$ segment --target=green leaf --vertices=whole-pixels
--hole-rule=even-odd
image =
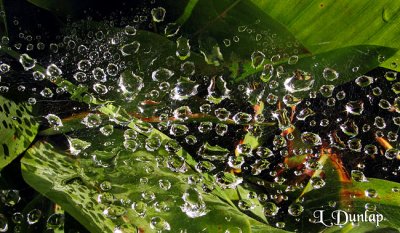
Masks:
[[[185,229],[189,232],[198,232],[204,230],[211,232],[216,232],[239,228],[244,232],[255,232],[263,230],[265,232],[286,232],[260,223],[244,214],[232,206],[223,201],[213,194],[203,192],[200,185],[188,184],[187,179],[195,174],[190,170],[186,173],[175,173],[166,168],[164,163],[168,160],[165,155],[156,153],[152,154],[142,150],[134,152],[120,151],[116,157],[113,165],[106,167],[96,167],[91,158],[73,157],[45,142],[38,142],[28,150],[22,161],[23,178],[38,191],[53,201],[57,202],[69,213],[84,225],[92,232],[112,232],[119,227],[127,227],[128,232],[139,230],[146,232],[154,232],[150,225],[151,219],[155,217],[160,217],[168,222],[172,232],[178,232]],[[180,209],[184,204],[182,197],[192,187],[198,190],[204,202],[207,214],[196,218],[190,218]],[[131,207],[140,204],[146,203],[147,211],[145,216],[139,218],[138,213]],[[160,180],[171,182],[171,188],[167,190],[160,187]],[[160,206],[167,205],[169,210],[156,211],[156,201]],[[101,188],[105,181],[110,182],[111,188],[107,191]],[[104,201],[104,196],[114,197],[108,202]],[[121,215],[106,214],[120,210]],[[155,193],[155,199],[149,198]],[[145,178],[146,182],[140,181]],[[118,132],[121,137],[122,132]],[[118,142],[116,146],[121,146]],[[196,201],[195,197],[192,201]]]
[[[341,48],[330,51],[308,56],[300,57],[297,63],[293,65],[281,62],[274,65],[276,66],[281,65],[284,69],[287,76],[293,76],[293,73],[297,70],[301,70],[309,73],[314,80],[314,83],[311,89],[307,91],[295,92],[292,94],[297,97],[308,97],[309,91],[318,91],[322,85],[332,85],[337,86],[351,81],[371,70],[379,66],[378,56],[392,56],[398,49],[379,46],[367,45],[358,45],[349,47]],[[253,69],[250,64],[246,64],[244,71],[235,81],[238,82],[245,79],[251,75],[260,76],[261,69]],[[340,75],[337,79],[330,81],[323,78],[323,73],[325,68],[329,68],[335,70]],[[280,95],[283,95],[289,91],[285,89],[283,82],[287,79],[280,79],[273,77],[276,81],[280,82],[281,89],[279,91]],[[353,70],[356,66],[357,70]]]
[[[206,56],[211,56],[214,46],[219,45],[225,61],[231,61],[230,57],[234,54],[243,59],[249,60],[253,51],[264,51],[268,57],[276,54],[268,54],[272,52],[292,55],[296,53],[301,54],[307,53],[307,51],[285,27],[268,15],[264,13],[249,1],[235,0],[225,0],[215,1],[211,0],[193,1],[180,1],[169,1],[165,3],[167,11],[172,11],[183,12],[176,22],[183,25],[181,29],[184,33],[192,35],[192,40],[200,45],[200,50]],[[224,46],[223,39],[228,39],[230,42],[230,46]],[[237,44],[234,40],[235,35],[240,40]],[[286,45],[295,46],[296,50]],[[255,40],[258,33],[260,38]],[[274,45],[274,49],[270,48]]]
[[[20,103],[18,104],[1,96],[0,97],[0,170],[3,168],[24,151],[25,151],[34,139],[37,133],[38,129],[38,124],[35,120],[31,114],[32,110],[32,107],[24,103]]]
[[[255,206],[254,208],[249,211],[260,219],[265,223],[268,223],[263,210],[263,207],[257,198],[254,198],[250,200]],[[238,186],[237,187],[237,191],[240,197],[240,199],[244,200],[248,200],[250,191],[240,185]]]
[[[252,0],[252,2],[265,12],[281,23],[285,25],[308,49],[314,53],[322,52],[342,47],[363,44],[379,45],[389,47],[400,48],[400,41],[398,40],[400,19],[400,5],[398,1],[385,0],[379,1],[366,1],[360,0],[339,2],[334,0],[310,0],[306,1],[300,0],[285,0],[281,1],[269,0]],[[380,66],[400,71],[400,51],[395,56],[382,64]],[[397,63],[396,67],[390,64],[393,62]]]
[[[303,200],[301,203],[311,217],[313,211],[322,209],[328,212],[338,209],[359,214],[363,214],[366,209],[366,204],[375,205],[377,213],[382,214],[385,219],[380,225],[398,229],[400,229],[399,213],[400,209],[400,193],[392,191],[396,188],[400,187],[400,183],[372,178],[368,178],[368,182],[357,182],[349,178],[349,176],[341,163],[340,159],[334,154],[324,153],[318,161],[322,168],[314,172],[312,177],[323,177],[325,184],[322,188],[314,188],[310,180],[307,184],[297,201]],[[366,196],[367,189],[373,189],[377,192],[377,196],[373,198]],[[359,232],[357,227],[347,226],[348,230],[355,229],[354,232]],[[304,218],[309,215],[302,214]],[[360,225],[370,225],[366,223]],[[320,227],[324,227],[321,223]]]

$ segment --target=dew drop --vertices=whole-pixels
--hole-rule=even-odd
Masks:
[[[154,22],[160,22],[164,21],[165,16],[166,12],[166,10],[162,7],[156,7],[158,8],[153,8],[151,11],[152,18]]]
[[[323,76],[325,80],[329,81],[333,81],[337,79],[338,79],[339,75],[339,74],[336,70],[329,68],[325,68],[323,71]]]
[[[31,69],[35,67],[36,63],[36,60],[32,58],[27,54],[22,54],[19,59],[19,61],[23,67],[26,71]]]
[[[251,58],[252,63],[252,67],[256,69],[260,67],[261,67],[265,60],[265,54],[259,51],[256,51],[252,53]]]

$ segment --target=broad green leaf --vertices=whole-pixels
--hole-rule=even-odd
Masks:
[[[305,209],[305,213],[302,215],[305,220],[316,210],[324,210],[330,214],[331,211],[338,209],[353,213],[362,214],[365,212],[367,204],[376,208],[377,213],[382,213],[385,219],[381,224],[383,226],[400,229],[399,215],[400,205],[400,195],[394,191],[400,184],[395,182],[371,178],[368,179],[368,182],[357,182],[351,179],[341,163],[340,159],[336,154],[324,153],[318,162],[324,167],[315,171],[311,178],[315,177],[319,177],[323,178],[325,184],[320,188],[316,187],[310,180],[297,201],[302,200],[301,203]],[[376,191],[377,197],[367,197],[368,188]],[[356,227],[347,226],[349,233],[354,228],[354,232],[358,232]],[[324,227],[321,223],[319,227]]]
[[[0,170],[8,164],[20,154],[25,151],[34,139],[37,133],[38,128],[38,124],[31,114],[32,110],[32,106],[30,106],[24,103],[20,103],[18,104],[1,96],[0,97]]]
[[[240,58],[249,60],[253,52],[258,50],[266,53],[266,59],[268,59],[273,55],[280,53],[287,55],[308,53],[295,38],[286,28],[269,16],[264,13],[249,1],[235,0],[225,0],[217,1],[213,0],[191,1],[183,1],[169,1],[165,3],[167,11],[170,9],[177,12],[182,12],[176,22],[180,24],[183,24],[181,30],[186,33],[192,35],[195,43],[199,43],[199,50],[207,57],[212,59],[219,64],[222,60],[212,55],[213,48],[218,45],[223,55],[223,59],[229,61],[232,54],[237,54]],[[223,45],[225,40],[229,46]]]
[[[250,201],[254,204],[254,208],[253,208],[249,211],[260,219],[265,223],[269,223],[268,222],[264,214],[263,207],[257,198],[254,198],[250,199],[249,196],[250,191],[239,185],[236,189],[240,198],[240,200],[246,201]]]
[[[286,26],[308,49],[314,53],[327,51],[341,47],[363,44],[368,44],[399,48],[400,44],[398,37],[400,30],[398,26],[400,23],[400,5],[398,1],[385,0],[379,1],[366,1],[360,0],[339,2],[334,0],[316,1],[318,0],[285,0],[281,1],[269,0],[253,0],[251,1],[267,14]],[[399,51],[394,57],[380,65],[384,67],[400,71]],[[392,65],[393,61],[398,64],[396,66]]]
[[[182,196],[191,186],[186,182],[190,174],[195,175],[190,171],[183,173],[172,173],[164,164],[166,159],[165,155],[150,154],[142,149],[133,153],[122,151],[116,157],[115,164],[109,167],[96,167],[91,158],[73,157],[45,142],[39,142],[28,150],[22,162],[23,176],[26,181],[45,196],[58,203],[69,213],[88,228],[92,232],[112,232],[116,229],[125,227],[128,232],[139,230],[146,232],[156,232],[150,227],[151,218],[160,217],[168,222],[172,232],[178,232],[185,229],[189,232],[198,232],[204,230],[210,232],[216,232],[239,228],[244,232],[253,232],[253,228],[261,229],[265,232],[285,232],[260,223],[250,218],[212,194],[204,193],[199,185],[190,185],[199,191],[205,203],[207,214],[196,218],[190,218],[180,209],[184,203]],[[141,202],[147,203],[147,214],[143,217],[139,217],[137,212],[132,207],[133,202],[136,207]],[[160,180],[171,182],[171,188],[167,190],[160,187]],[[169,210],[156,211],[156,204],[169,206]],[[101,188],[105,181],[110,182],[111,188],[107,191]],[[113,200],[108,203],[104,201],[104,196],[113,196]],[[121,212],[118,215],[111,214],[117,210]],[[155,199],[149,198],[153,194],[155,195]],[[147,182],[141,181],[145,178]],[[159,162],[157,166],[156,158]]]
[[[293,95],[297,97],[308,97],[309,91],[318,91],[322,85],[332,85],[337,86],[351,81],[371,70],[379,66],[379,56],[392,56],[396,51],[396,49],[392,48],[368,45],[358,45],[349,47],[341,48],[330,51],[308,56],[300,57],[297,63],[293,65],[290,65],[286,63],[279,63],[275,64],[275,68],[280,65],[283,67],[286,76],[292,77],[297,69],[309,73],[314,81],[312,87],[307,91],[294,91]],[[238,82],[245,79],[251,75],[260,76],[261,68],[257,69],[252,68],[250,64],[246,64],[244,71],[235,81]],[[324,69],[329,68],[335,70],[339,75],[337,79],[332,80],[328,80],[323,77]],[[281,84],[279,92],[282,95],[290,91],[285,88],[284,83],[285,79],[279,79],[276,77],[272,77]]]

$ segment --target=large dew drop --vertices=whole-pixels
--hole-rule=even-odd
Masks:
[[[194,188],[188,188],[184,193],[182,197],[184,204],[180,207],[183,213],[184,212],[188,217],[193,218],[195,218],[200,217],[205,215],[210,211],[206,209],[206,205],[200,193]]]
[[[221,147],[217,145],[216,146],[212,146],[206,142],[199,148],[198,153],[198,155],[205,159],[213,161],[224,161],[229,153],[229,150],[225,148]]]
[[[253,52],[251,56],[252,66],[253,68],[257,68],[261,67],[265,60],[265,54],[259,51],[254,51],[256,52]]]
[[[339,74],[336,70],[329,68],[325,68],[323,71],[323,75],[324,79],[326,79],[328,81],[333,81],[337,79],[338,79],[339,75]]]
[[[127,101],[131,101],[136,98],[137,94],[140,92],[144,85],[143,80],[141,77],[133,73],[134,72],[124,71],[120,76],[118,82],[118,84],[123,95]]]
[[[284,85],[286,90],[291,93],[307,91],[311,90],[314,84],[314,80],[310,74],[306,72],[300,70],[296,70],[293,76],[285,80]]]
[[[27,54],[22,54],[19,59],[19,61],[23,67],[26,71],[31,69],[35,67],[36,63],[36,60],[32,58]]]

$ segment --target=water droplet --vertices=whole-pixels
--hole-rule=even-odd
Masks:
[[[297,55],[292,55],[294,56],[289,57],[288,62],[289,65],[293,65],[297,63],[299,58],[298,57]]]
[[[308,108],[305,108],[301,110],[296,116],[297,119],[302,121],[306,120],[307,117],[315,115],[315,113],[312,109]]]
[[[362,147],[362,143],[360,139],[356,138],[354,138],[347,141],[348,146],[351,151],[360,152],[361,152]]]
[[[188,170],[187,169],[186,163],[184,158],[177,155],[170,155],[167,160],[167,166],[171,171],[180,173],[184,173]]]
[[[385,153],[385,157],[390,160],[396,159],[394,158],[400,159],[400,150],[399,150],[395,148],[390,148],[392,149],[387,149]]]
[[[124,30],[125,34],[129,36],[133,36],[136,35],[137,31],[135,27],[130,25],[126,25],[128,26],[125,26]]]
[[[370,188],[366,190],[365,191],[365,196],[369,198],[375,198],[379,195],[378,194],[375,189]]]
[[[134,202],[132,205],[132,209],[140,216],[138,217],[142,217],[142,218],[146,216],[147,210],[147,204],[141,201],[137,201],[139,202]]]
[[[291,204],[288,208],[288,213],[291,215],[296,217],[301,215],[303,213],[304,209],[304,208],[301,204],[297,203],[295,203]]]
[[[99,83],[95,83],[93,86],[93,89],[97,94],[102,95],[106,94],[108,92],[108,88],[104,85]]]
[[[233,119],[233,121],[237,124],[242,124],[249,123],[252,119],[253,118],[252,115],[244,112],[239,112],[235,114],[232,119]]]
[[[269,80],[273,77],[274,73],[274,68],[272,64],[266,64],[265,66],[264,64],[262,75],[261,73],[260,79],[264,82],[269,82]]]
[[[83,72],[77,71],[79,72],[76,72],[73,76],[74,79],[79,82],[86,82],[87,80],[87,75]]]
[[[385,121],[382,117],[378,116],[376,118],[375,116],[374,122],[374,126],[375,126],[380,129],[384,129],[386,127],[386,123]]]
[[[361,115],[364,110],[364,103],[362,101],[358,100],[354,101],[349,101],[345,106],[346,112],[347,112],[353,115]]]
[[[354,181],[359,182],[366,182],[368,181],[363,172],[359,170],[352,170],[351,172],[351,176]]]
[[[292,107],[297,105],[301,103],[302,101],[302,99],[296,97],[290,94],[286,94],[283,98],[283,103],[288,107]]]
[[[337,79],[338,79],[339,75],[339,74],[336,70],[329,68],[325,68],[323,71],[323,75],[324,79],[326,79],[328,81],[333,81]]]
[[[19,61],[23,67],[26,71],[31,69],[35,67],[36,63],[36,60],[32,58],[27,54],[22,54],[19,59]]]
[[[258,175],[265,170],[269,168],[270,164],[270,162],[265,159],[257,159],[251,166],[251,173],[254,175]]]
[[[80,139],[76,138],[67,137],[69,145],[69,150],[72,155],[77,155],[81,153],[84,150],[91,146],[91,143],[84,141]]]
[[[213,126],[212,122],[201,122],[198,127],[199,132],[202,133],[207,133],[211,131]]]
[[[309,132],[303,132],[301,135],[301,139],[305,144],[313,146],[317,146],[322,144],[322,142],[320,136],[317,134]]]
[[[333,92],[335,88],[335,86],[333,85],[322,85],[319,90],[319,91],[323,97],[331,97]]]
[[[172,186],[170,181],[161,179],[159,181],[159,187],[164,190],[166,190],[166,191],[170,189],[171,187]]]
[[[234,189],[240,184],[243,182],[243,178],[242,177],[238,177],[231,173],[220,171],[222,172],[218,172],[215,176],[217,182],[221,188],[225,189],[227,188]]]
[[[175,23],[171,23],[167,24],[167,25],[164,30],[164,35],[165,33],[166,37],[172,37],[178,34],[178,33],[180,29],[180,25],[179,25]]]
[[[189,132],[189,128],[185,125],[181,124],[172,124],[169,132],[170,132],[171,135],[177,136],[181,136],[185,135]]]
[[[397,82],[393,84],[391,90],[396,94],[400,94],[400,82]]]
[[[50,229],[57,229],[61,228],[64,224],[64,216],[63,214],[55,213],[51,215],[50,215],[48,219],[47,220],[47,227]]]
[[[123,143],[123,144],[125,148],[126,149],[131,152],[135,152],[139,146],[137,142],[135,141],[137,140],[131,139],[125,139]]]
[[[368,76],[363,75],[359,77],[355,80],[355,82],[356,84],[361,87],[366,87],[373,83],[373,78]]]
[[[77,67],[78,65],[78,70],[85,72],[89,71],[91,67],[91,62],[88,60],[82,60],[78,62]]]
[[[114,126],[112,125],[106,125],[100,128],[100,132],[105,136],[110,136],[114,131]]]
[[[139,51],[141,44],[137,41],[133,41],[133,42],[123,45],[120,50],[123,56],[127,56],[135,54]]]
[[[231,40],[229,39],[224,39],[223,42],[226,47],[229,47],[231,44]]]
[[[157,70],[153,71],[151,76],[154,81],[162,82],[163,81],[168,81],[174,74],[174,72],[168,69],[164,68],[158,68]]]
[[[276,216],[279,210],[279,206],[278,208],[275,203],[271,202],[266,202],[264,205],[264,215],[268,217],[272,217]]]
[[[283,109],[279,109],[273,112],[272,116],[278,120],[279,125],[279,129],[281,130],[285,130],[289,128],[293,127],[291,123],[290,117],[289,119],[287,112],[288,113],[286,109],[284,107]]]
[[[395,81],[397,78],[397,72],[391,71],[389,71],[385,73],[385,78],[389,81]]]
[[[316,177],[312,177],[310,180],[310,183],[314,190],[315,189],[319,189],[325,186],[325,180],[318,176],[314,176]]]
[[[251,58],[252,63],[252,67],[256,69],[260,67],[261,67],[265,60],[265,54],[259,51],[256,51],[252,53]]]
[[[293,75],[293,76],[285,80],[284,85],[286,90],[291,93],[307,91],[311,90],[314,84],[314,80],[310,74],[306,72],[300,70],[296,70]]]
[[[229,167],[236,169],[241,169],[241,167],[245,162],[245,160],[243,156],[229,156],[228,159],[227,163]]]
[[[222,123],[218,123],[215,128],[215,130],[216,134],[220,136],[224,136],[227,133],[228,129],[228,125]]]
[[[0,65],[0,74],[4,74],[8,72],[9,72],[10,68],[11,67],[7,64],[3,63],[1,64]]]
[[[228,154],[229,154],[229,150],[225,148],[221,147],[217,145],[216,146],[212,146],[206,142],[199,148],[198,153],[198,155],[205,159],[213,161],[218,160],[216,161],[221,161],[225,160]]]
[[[11,207],[16,205],[17,204],[18,204],[21,199],[20,195],[18,190],[1,190],[0,193],[0,199],[1,203],[2,203],[7,206]]]
[[[359,131],[358,127],[354,121],[350,119],[344,122],[344,123],[340,125],[342,132],[349,136],[353,137],[358,135]]]
[[[190,48],[189,40],[181,36],[181,37],[178,38],[176,42],[177,44],[176,56],[177,56],[182,60],[184,60],[190,57],[190,52],[191,46]]]
[[[159,148],[160,148],[162,141],[162,137],[157,134],[153,134],[155,135],[152,135],[145,140],[145,147],[147,151],[155,151]]]
[[[46,75],[50,77],[54,77],[61,76],[62,72],[60,68],[54,64],[50,64],[47,68],[46,71]]]
[[[27,220],[28,224],[30,224],[31,225],[36,223],[39,222],[39,221],[42,216],[42,212],[38,209],[34,209],[30,211],[27,215]]]
[[[243,200],[239,200],[238,205],[239,209],[243,211],[248,211],[252,210],[257,206],[253,203],[254,202],[248,199],[241,199]]]
[[[137,95],[141,90],[144,87],[143,78],[137,75],[132,72],[125,72],[120,75],[118,83],[120,89],[124,96],[127,101],[131,101],[136,98]]]
[[[187,106],[181,106],[174,110],[173,114],[175,118],[182,121],[187,120],[192,113],[191,109]]]
[[[369,145],[364,146],[364,153],[368,155],[376,155],[378,152],[378,150],[376,146],[371,144],[367,144]]]
[[[13,213],[13,214],[11,218],[14,223],[19,224],[24,223],[22,222],[26,219],[24,219],[24,215],[20,212],[17,212]]]
[[[105,82],[107,81],[107,77],[105,71],[101,68],[99,67],[97,67],[92,70],[92,74],[94,79],[100,82]]]
[[[191,218],[195,218],[200,217],[205,215],[210,211],[206,209],[206,205],[200,193],[194,188],[190,188],[186,190],[182,196],[184,203],[180,208],[187,216]]]
[[[59,130],[63,125],[62,121],[57,115],[51,114],[46,115],[45,117],[47,120],[50,127],[53,127],[54,130]]]
[[[166,12],[166,10],[162,7],[156,7],[158,8],[153,8],[151,11],[152,18],[154,22],[160,22],[164,21],[165,16]]]
[[[208,93],[207,97],[205,98],[211,103],[218,104],[224,100],[224,99],[229,98],[229,95],[231,91],[227,88],[227,84],[225,80],[221,77],[223,76],[220,76],[216,78],[215,77],[211,78],[210,83],[210,84],[207,89]]]

